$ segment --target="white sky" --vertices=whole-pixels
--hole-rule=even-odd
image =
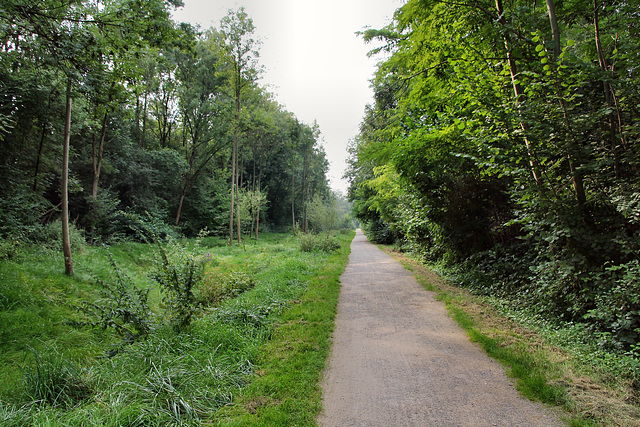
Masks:
[[[202,28],[219,27],[220,20],[231,9],[237,9],[242,6],[252,19],[256,28],[255,37],[261,40],[260,62],[265,68],[260,84],[274,94],[279,103],[303,122],[310,125],[317,120],[330,164],[329,176],[332,188],[345,192],[347,184],[341,179],[345,168],[347,142],[357,135],[366,104],[371,103],[372,95],[369,82],[375,70],[376,58],[367,58],[366,53],[374,47],[366,44],[355,33],[366,28],[381,28],[390,23],[394,11],[404,4],[403,0],[184,0],[185,6],[174,13],[174,20],[199,24]]]

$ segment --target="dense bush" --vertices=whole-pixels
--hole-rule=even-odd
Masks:
[[[381,219],[363,222],[362,227],[365,234],[371,242],[382,244],[391,244],[400,238],[399,234],[391,228],[390,224]]]
[[[318,235],[309,233],[301,235],[299,243],[301,252],[311,252],[318,251],[328,253],[334,252],[340,248],[340,245],[336,238],[327,233],[320,234]]]

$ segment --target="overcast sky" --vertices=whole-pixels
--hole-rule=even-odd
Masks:
[[[371,103],[372,93],[369,84],[375,69],[376,60],[367,58],[366,53],[373,47],[364,43],[355,33],[366,28],[380,28],[390,23],[394,11],[403,4],[402,0],[184,0],[185,6],[174,14],[174,20],[199,24],[202,28],[219,27],[220,18],[226,15],[228,10],[243,6],[256,27],[255,35],[262,43],[260,50],[260,63],[266,68],[260,84],[276,95],[278,102],[303,122],[310,125],[316,120],[319,124],[326,152],[331,163],[329,175],[332,188],[342,191],[346,191],[346,183],[341,179],[345,166],[347,142],[357,134],[366,104]]]

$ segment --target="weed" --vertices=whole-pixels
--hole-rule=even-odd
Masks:
[[[161,243],[157,243],[158,255],[155,261],[155,267],[150,274],[151,278],[159,284],[163,293],[163,300],[169,313],[169,321],[176,332],[184,331],[190,324],[193,317],[197,310],[197,303],[194,290],[203,279],[205,259],[195,254],[174,241],[169,241],[166,250]]]
[[[104,329],[113,328],[123,339],[123,343],[132,343],[143,337],[147,336],[153,329],[153,321],[148,302],[149,289],[140,289],[135,286],[126,272],[119,268],[110,253],[108,253],[115,280],[111,282],[99,280],[96,282],[102,287],[102,297],[94,302],[85,302],[81,309],[91,317],[98,320],[88,320],[87,324]]]

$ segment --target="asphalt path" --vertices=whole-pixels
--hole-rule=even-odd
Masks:
[[[348,266],[341,277],[342,285],[330,359],[322,383],[324,410],[317,422],[325,427],[370,426],[556,426],[563,425],[552,410],[521,397],[505,374],[504,368],[484,353],[449,317],[443,304],[421,287],[410,273],[388,255],[369,242],[359,229],[352,243]]]

